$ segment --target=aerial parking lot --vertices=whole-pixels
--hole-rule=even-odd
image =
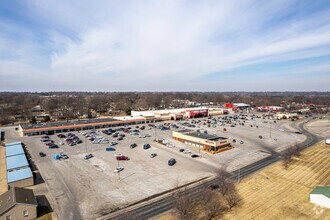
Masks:
[[[41,141],[42,136],[20,137],[13,129],[6,131],[9,138],[24,142],[47,185],[49,191],[53,198],[53,203],[55,211],[67,219],[75,219],[79,216],[85,219],[92,219],[146,198],[188,183],[212,176],[216,170],[222,166],[226,166],[229,170],[238,168],[245,165],[266,157],[277,151],[284,149],[288,145],[304,141],[305,136],[298,133],[290,124],[298,122],[284,121],[277,121],[254,117],[255,118],[238,119],[228,118],[225,124],[221,116],[212,120],[204,118],[181,121],[159,122],[151,126],[145,125],[144,129],[132,125],[130,131],[122,127],[115,127],[104,133],[104,129],[81,132],[72,132],[70,139],[77,139],[77,145],[63,138],[68,138],[68,133],[63,133],[63,136],[52,135],[48,137],[59,147],[51,148]],[[201,151],[197,148],[171,139],[172,130],[179,130],[181,129],[189,129],[225,137],[231,141],[234,148],[217,154],[211,154]],[[54,154],[60,155],[67,155],[67,159],[55,159]],[[169,166],[168,162],[173,157],[176,161],[175,165]],[[163,139],[165,144],[153,142],[155,136],[158,141]],[[149,144],[150,148],[144,150],[144,144]],[[202,156],[200,157],[192,157],[193,154]],[[120,156],[123,156],[123,160],[117,160]],[[92,154],[88,159],[83,157]],[[131,148],[132,143],[138,145]],[[40,152],[46,155],[40,157]],[[165,127],[170,129],[161,129]],[[112,144],[115,140],[116,144]]]

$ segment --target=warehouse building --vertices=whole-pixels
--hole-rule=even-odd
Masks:
[[[23,187],[30,186],[34,185],[33,176],[32,172],[23,149],[22,144],[21,142],[12,142],[10,143],[6,143],[5,146],[6,166],[7,182],[8,186],[12,187],[16,186],[19,187]]]
[[[24,151],[22,146],[20,142],[13,142],[17,144],[13,144],[7,145],[9,144],[5,144],[6,149],[5,152],[5,156],[8,157],[19,155],[24,155]]]
[[[8,191],[1,195],[0,196],[0,219],[9,220],[25,220],[36,219],[37,217],[37,202],[33,192],[31,189],[26,189],[15,187],[11,187]]]
[[[231,149],[231,146],[229,140],[228,142],[228,138],[222,137],[215,135],[206,134],[186,129],[187,130],[173,131],[172,132],[172,138],[179,141],[184,143],[201,149],[207,152],[212,153],[218,153],[225,150]]]

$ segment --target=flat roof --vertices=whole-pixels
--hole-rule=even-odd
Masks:
[[[7,170],[18,169],[22,167],[28,167],[29,165],[27,160],[25,154],[20,154],[22,155],[18,155],[9,157],[6,158],[6,162]]]
[[[21,146],[22,142],[18,141],[19,142],[14,142],[6,143],[5,146],[8,147],[20,144]]]
[[[16,144],[18,145],[12,145],[8,147],[6,145],[5,152],[5,156],[8,157],[14,156],[17,155],[24,154],[24,152],[23,148],[21,144]]]
[[[33,176],[31,169],[28,166],[27,168],[11,171],[12,172],[7,171],[7,182],[10,183],[26,179],[34,177]]]
[[[318,186],[314,188],[310,194],[320,194],[325,196],[329,198],[330,198],[330,186]]]
[[[195,137],[203,139],[212,141],[221,140],[227,139],[227,138],[216,136],[218,135],[213,135],[197,132],[194,132],[190,133],[186,133],[185,135],[193,137]]]
[[[181,133],[193,132],[193,130],[185,129],[177,131]]]
[[[75,120],[57,122],[53,122],[36,124],[21,124],[21,126],[24,130],[25,129],[41,128],[52,127],[67,126],[74,125],[87,124],[91,123],[110,122],[117,121],[117,119],[111,118],[99,118],[95,119],[91,119]]]

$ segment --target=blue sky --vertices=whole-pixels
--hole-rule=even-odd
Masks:
[[[329,91],[330,75],[330,1],[307,0],[303,1],[282,0],[266,1],[252,1],[248,0],[226,1],[213,0],[205,1],[178,0],[160,1],[111,1],[101,0],[97,1],[73,0],[69,1],[47,0],[0,0],[0,91]]]

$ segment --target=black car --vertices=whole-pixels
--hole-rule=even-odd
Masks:
[[[200,156],[196,154],[192,154],[191,156],[192,158],[196,158]]]
[[[134,143],[130,145],[131,150],[132,149],[136,147],[137,145],[138,144]]]
[[[95,156],[92,155],[94,154],[88,154],[84,156],[84,159],[87,160]]]
[[[41,152],[39,152],[39,156],[41,157],[45,157],[47,155],[45,153]]]
[[[59,147],[55,144],[50,144],[49,147],[51,149],[55,149]]]
[[[119,141],[123,140],[123,137],[118,137],[117,140]]]
[[[169,166],[173,166],[176,162],[177,161],[173,158],[171,158],[170,160],[169,158],[168,164]]]
[[[148,149],[151,147],[150,144],[144,144],[143,149],[147,150]]]
[[[58,134],[57,137],[62,138],[64,138],[67,137],[63,134]]]
[[[183,149],[179,149],[179,152],[184,152],[186,150]]]

